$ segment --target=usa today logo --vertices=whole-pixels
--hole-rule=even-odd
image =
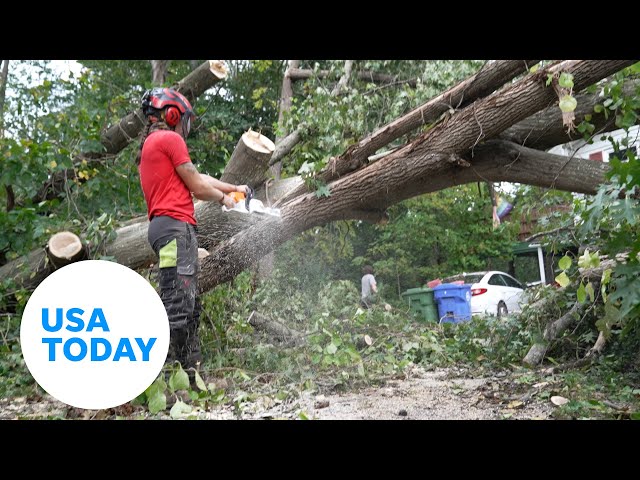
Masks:
[[[29,299],[22,317],[20,335],[22,351],[28,369],[39,385],[53,397],[72,406],[87,409],[101,409],[114,407],[132,400],[144,391],[158,376],[166,359],[169,343],[169,323],[163,303],[154,288],[141,276],[132,270],[117,263],[95,260],[89,260],[71,264],[53,272],[38,286]]]

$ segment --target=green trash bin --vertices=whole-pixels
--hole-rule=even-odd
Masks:
[[[422,320],[429,322],[438,323],[439,319],[437,305],[434,299],[433,290],[428,287],[410,289],[402,293],[401,296],[404,300],[408,302],[411,311],[419,315]]]

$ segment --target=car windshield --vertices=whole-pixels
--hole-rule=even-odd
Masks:
[[[480,274],[462,274],[446,278],[446,282],[448,283],[456,281],[463,281],[467,284],[471,284],[478,283],[483,278],[485,274],[484,273]]]
[[[484,274],[475,274],[473,275],[465,275],[463,279],[467,284],[472,284],[480,282],[481,280],[484,276]]]

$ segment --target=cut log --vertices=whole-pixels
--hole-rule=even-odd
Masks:
[[[370,336],[365,334],[365,335],[358,336],[356,339],[356,347],[359,349],[363,349],[373,344],[373,340]]]
[[[264,182],[265,177],[265,173],[268,167],[269,161],[275,149],[275,144],[265,136],[250,129],[242,135],[221,177],[222,181],[236,185],[241,184],[247,184],[255,188]]]
[[[65,231],[54,234],[49,240],[47,246],[47,254],[51,263],[56,269],[77,261],[82,260],[87,258],[87,252],[78,236],[71,232]]]
[[[247,321],[251,325],[256,329],[264,332],[278,340],[292,346],[298,346],[304,344],[304,339],[300,333],[277,321],[268,318],[253,310]]]

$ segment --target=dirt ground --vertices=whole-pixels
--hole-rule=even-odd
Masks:
[[[305,391],[297,398],[290,398],[283,401],[266,395],[242,404],[241,411],[229,405],[218,406],[206,411],[195,409],[188,418],[207,419],[297,419],[302,418],[322,420],[327,419],[350,420],[431,420],[550,419],[554,406],[548,399],[540,399],[537,394],[543,386],[516,386],[506,373],[498,373],[488,377],[472,378],[462,370],[454,367],[426,371],[419,367],[414,367],[406,373],[406,378],[388,381],[382,386],[365,388],[358,391],[321,395]],[[29,398],[0,399],[0,419],[78,418],[87,419],[129,418],[139,419],[148,418],[148,413],[132,408],[129,404],[113,409],[96,411],[76,409],[62,403],[45,394],[41,397]],[[170,418],[167,412],[152,418]]]

